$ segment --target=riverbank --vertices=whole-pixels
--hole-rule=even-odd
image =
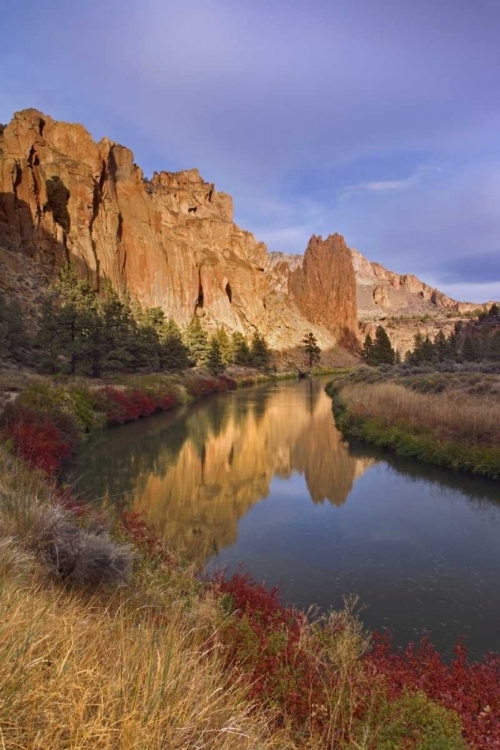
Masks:
[[[327,386],[327,393],[332,397],[337,426],[346,435],[392,450],[397,454],[494,479],[500,479],[500,375],[462,370],[458,372],[433,372],[404,368],[377,369],[373,368],[361,368],[353,373],[334,378]]]
[[[46,471],[32,469],[4,447],[0,449],[0,570],[3,582],[0,693],[9,699],[0,705],[0,724],[4,747],[87,748],[197,747],[204,748],[323,748],[391,750],[395,748],[458,750],[467,746],[482,750],[500,740],[499,666],[493,659],[469,666],[463,652],[448,666],[428,646],[395,653],[363,631],[352,606],[315,622],[297,611],[280,605],[277,595],[238,573],[229,580],[203,581],[168,549],[138,515],[87,507],[58,487]],[[50,393],[38,393],[45,403]]]

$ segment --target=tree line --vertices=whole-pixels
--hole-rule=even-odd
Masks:
[[[184,331],[158,307],[145,308],[126,294],[120,296],[108,281],[104,281],[98,294],[87,281],[79,279],[71,265],[61,269],[58,280],[43,297],[37,331],[34,338],[27,334],[27,323],[18,303],[7,303],[0,293],[0,357],[33,365],[43,372],[53,373],[80,374],[99,378],[103,373],[143,371],[173,371],[195,366],[204,366],[214,374],[222,373],[229,364],[235,364],[267,369],[271,363],[271,352],[263,336],[257,330],[250,341],[239,331],[229,335],[222,326],[212,336],[206,332],[196,315]]]
[[[413,349],[407,353],[405,360],[411,365],[430,364],[448,361],[458,363],[487,361],[492,362],[500,362],[500,308],[495,304],[490,308],[489,312],[481,314],[476,322],[471,323],[457,322],[449,336],[446,336],[442,330],[438,332],[433,341],[429,337],[419,333],[415,337]]]
[[[458,321],[448,337],[441,329],[433,340],[421,333],[416,334],[413,347],[405,356],[405,363],[417,366],[448,361],[457,363],[489,361],[500,362],[500,307],[495,303],[487,312],[482,312],[475,321],[469,322]],[[402,362],[399,353],[393,348],[387,333],[382,326],[377,326],[375,340],[368,334],[364,341],[362,356],[366,363],[373,366],[384,364],[394,365]]]

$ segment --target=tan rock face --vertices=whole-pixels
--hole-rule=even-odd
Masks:
[[[313,236],[309,242],[302,266],[292,272],[290,278],[290,288],[291,294],[299,309],[307,319],[317,324],[321,324],[338,336],[342,336],[345,332],[355,330],[357,321],[356,298],[356,280],[350,252],[341,234],[329,235],[324,241],[321,237]]]
[[[370,334],[373,338],[378,323],[385,328],[393,345],[403,355],[413,347],[415,335],[420,333],[433,339],[440,329],[448,336],[462,314],[478,309],[488,310],[491,306],[491,302],[483,305],[455,301],[440,291],[429,286],[413,275],[400,275],[368,260],[356,250],[350,250],[356,275],[357,291],[357,307],[361,339]]]
[[[376,305],[380,307],[386,308],[389,304],[388,297],[386,289],[382,286],[379,285],[374,288],[373,293],[373,299]]]
[[[32,263],[32,276],[40,281],[54,276],[63,264],[70,262],[98,288],[104,277],[148,306],[159,306],[184,327],[195,314],[201,314],[209,327],[222,324],[229,329],[250,333],[257,327],[277,349],[297,344],[305,331],[313,328],[324,346],[332,346],[346,326],[356,330],[356,314],[351,302],[355,293],[354,276],[345,244],[340,248],[339,240],[312,240],[302,266],[294,276],[292,295],[288,287],[288,269],[280,286],[267,272],[269,265],[266,246],[233,223],[233,204],[230,196],[216,191],[214,185],[204,181],[196,169],[175,173],[159,172],[146,181],[130,150],[105,138],[96,144],[83,126],[57,122],[34,109],[18,112],[0,136],[0,247],[5,254],[21,255]],[[14,288],[18,281],[11,262],[0,265],[4,288]],[[317,311],[318,298],[325,313],[324,319]]]

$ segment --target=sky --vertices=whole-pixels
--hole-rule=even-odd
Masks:
[[[500,0],[177,0],[86,0],[77,4],[61,0],[0,0],[0,122],[8,123],[14,111],[33,106],[57,119],[83,123],[97,140],[105,135],[131,148],[148,177],[153,171],[198,168],[203,178],[234,197],[236,221],[268,244],[269,249],[302,254],[312,234],[342,233],[350,247],[400,273],[412,273],[458,299],[476,301],[500,298]]]

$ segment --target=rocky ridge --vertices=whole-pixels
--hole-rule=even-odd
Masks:
[[[0,287],[8,294],[18,296],[26,308],[35,314],[42,291],[64,263],[70,263],[98,289],[103,278],[109,279],[116,289],[128,292],[146,306],[159,306],[184,327],[195,314],[205,319],[208,329],[220,325],[249,334],[258,328],[279,350],[297,345],[307,330],[313,330],[323,348],[333,347],[343,335],[357,333],[354,272],[345,244],[338,236],[312,239],[302,264],[296,263],[292,284],[275,285],[266,246],[233,222],[233,199],[203,180],[196,169],[176,173],[158,172],[146,180],[130,150],[104,137],[98,144],[83,126],[58,122],[34,109],[18,112],[0,134]],[[317,314],[318,299],[323,306],[324,317]]]
[[[465,320],[468,313],[487,310],[491,307],[492,302],[481,304],[457,301],[423,282],[414,275],[394,273],[378,263],[369,261],[358,251],[352,248],[351,255],[356,276],[357,298],[357,305],[360,333],[363,338],[368,332],[373,338],[377,325],[382,325],[387,331],[394,346],[404,355],[413,345],[415,334],[420,333],[433,339],[440,329],[448,336],[458,320]]]

